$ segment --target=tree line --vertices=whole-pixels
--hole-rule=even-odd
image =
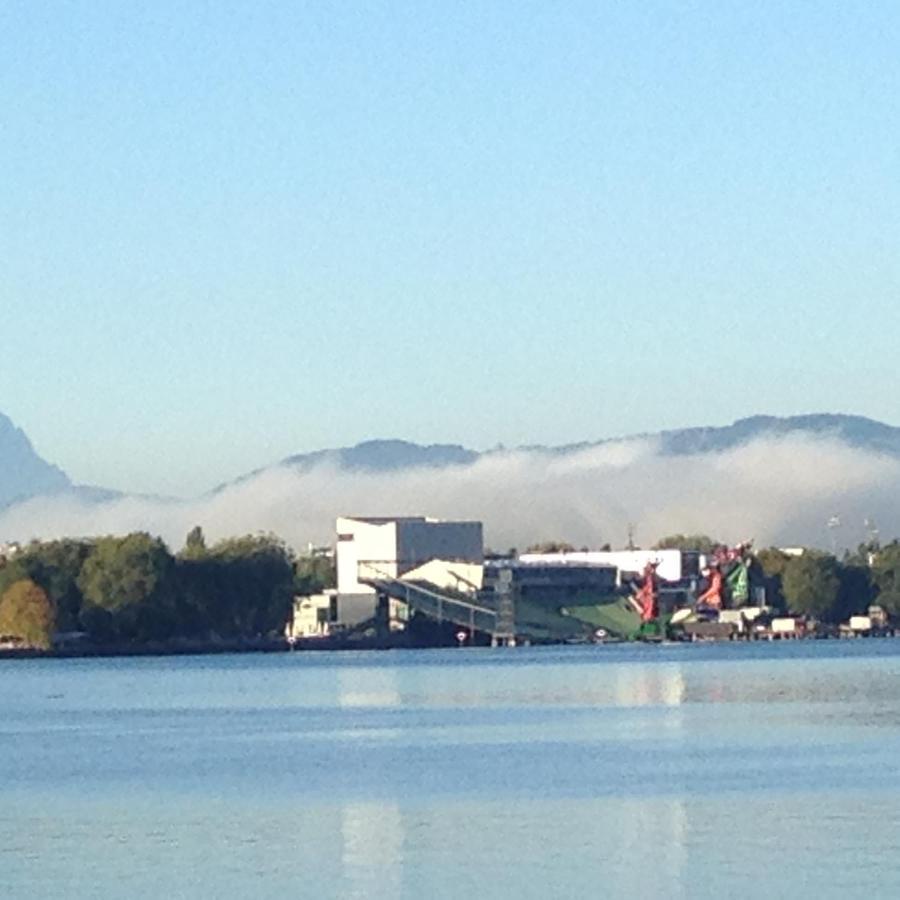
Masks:
[[[334,582],[331,559],[296,557],[282,541],[271,535],[249,535],[226,539],[208,547],[201,528],[191,530],[183,548],[174,555],[160,538],[141,532],[120,536],[33,542],[0,565],[0,638],[13,639],[32,647],[49,648],[54,634],[77,632],[96,645],[142,644],[180,639],[204,641],[255,639],[280,634],[291,612],[294,593],[316,591]]]
[[[767,604],[781,611],[810,616],[830,625],[845,622],[853,615],[865,614],[871,605],[881,606],[890,617],[900,617],[900,542],[896,539],[887,544],[866,543],[840,557],[815,549],[806,548],[799,553],[788,553],[773,547],[760,550],[751,558],[750,577],[752,585],[765,587]],[[721,544],[708,536],[701,535],[672,535],[657,542],[656,549],[668,548],[691,549],[710,554]]]
[[[770,604],[797,614],[807,615],[829,624],[845,622],[853,615],[865,614],[871,605],[879,605],[892,618],[900,618],[900,542],[896,540],[879,547],[864,545],[840,558],[818,550],[805,550],[799,555],[789,555],[773,548],[760,551],[757,556],[765,581]]]

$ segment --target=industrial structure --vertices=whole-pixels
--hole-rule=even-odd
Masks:
[[[335,631],[360,627],[375,622],[383,631],[404,631],[412,606],[439,620],[464,624],[474,630],[492,630],[496,612],[475,602],[483,586],[483,526],[477,521],[446,521],[418,516],[400,517],[341,517],[337,519],[335,559],[337,585],[335,590],[297,599],[288,635],[295,638],[331,635]]]
[[[446,521],[418,516],[397,517],[342,517],[337,520],[335,549],[336,589],[297,598],[288,636],[294,640],[363,633],[387,642],[408,638],[417,627],[438,628],[438,639],[510,645],[524,641],[579,641],[604,639],[737,636],[766,614],[764,588],[752,581],[753,558],[748,544],[718,548],[707,556],[696,551],[679,549],[529,553],[509,559],[484,559],[482,523],[475,521]]]
[[[446,521],[423,517],[378,518],[366,517],[340,517],[336,521],[337,542],[336,546],[337,590],[341,596],[370,595],[375,591],[359,577],[361,564],[371,564],[390,577],[398,578],[433,560],[445,560],[479,567],[483,560],[483,524],[475,521]]]
[[[619,586],[643,574],[649,562],[655,564],[658,577],[670,583],[699,577],[704,557],[698,551],[674,549],[640,550],[607,551],[591,550],[544,553],[523,553],[518,558],[519,563],[552,565],[553,564],[601,566],[611,567],[617,571]]]

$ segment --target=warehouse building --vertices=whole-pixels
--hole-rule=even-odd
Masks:
[[[705,561],[699,552],[676,549],[597,551],[575,551],[551,553],[524,553],[519,558],[519,563],[532,564],[579,565],[610,566],[618,570],[618,583],[622,584],[640,576],[648,563],[657,563],[657,576],[665,581],[676,583],[690,580],[698,577]]]
[[[375,589],[359,581],[360,574],[403,578],[438,559],[447,564],[445,577],[450,577],[455,569],[462,570],[460,576],[480,588],[481,570],[483,559],[483,529],[481,521],[447,521],[419,516],[405,517],[339,517],[336,523],[336,554],[338,615],[341,622],[351,624],[372,617],[375,600]],[[438,577],[436,573],[430,572],[432,582]]]

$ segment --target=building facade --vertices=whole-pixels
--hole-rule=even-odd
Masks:
[[[483,561],[483,523],[472,521],[445,521],[423,517],[371,518],[341,517],[336,522],[337,538],[336,552],[337,588],[339,595],[373,595],[375,590],[359,581],[360,568],[392,578],[398,578],[434,560],[480,565]]]
[[[648,563],[658,563],[657,576],[666,582],[678,582],[698,576],[703,563],[701,555],[695,551],[684,551],[677,549],[660,549],[656,550],[589,551],[577,551],[553,553],[524,553],[519,558],[519,562],[527,564],[555,564],[611,566],[618,570],[620,584],[640,575]]]

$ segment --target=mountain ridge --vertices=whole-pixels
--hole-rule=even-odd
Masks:
[[[509,448],[513,451],[534,452],[557,456],[630,440],[655,440],[662,455],[671,456],[724,452],[758,439],[796,435],[835,439],[853,447],[900,458],[900,428],[863,416],[839,413],[812,413],[783,417],[761,414],[741,418],[728,425],[689,427],[615,437],[556,446],[534,445]],[[343,472],[394,473],[415,469],[437,469],[470,465],[478,460],[507,450],[503,448],[479,451],[451,443],[422,444],[395,438],[366,440],[354,445],[295,454],[224,483],[205,494],[212,495],[274,469],[308,470],[325,464]],[[36,452],[26,434],[6,416],[0,412],[0,509],[34,497],[67,494],[89,503],[100,503],[126,496],[118,491],[75,484],[60,467],[46,461]]]
[[[611,444],[639,440],[657,440],[662,454],[674,456],[726,451],[763,437],[783,437],[799,434],[841,440],[851,446],[900,457],[900,428],[862,416],[836,413],[814,413],[782,417],[761,414],[742,418],[723,426],[698,426],[641,433],[561,445],[523,445],[509,450],[562,455]],[[439,468],[448,465],[465,465],[504,450],[475,451],[458,444],[423,445],[396,439],[375,439],[351,446],[292,455],[256,472],[279,467],[307,469],[322,463],[331,463],[342,469],[369,471],[393,471],[416,467]]]
[[[0,412],[0,498],[0,508],[36,495],[54,493],[72,488],[72,482],[61,468],[43,459],[35,450],[30,440],[23,430],[15,425],[9,417]]]

